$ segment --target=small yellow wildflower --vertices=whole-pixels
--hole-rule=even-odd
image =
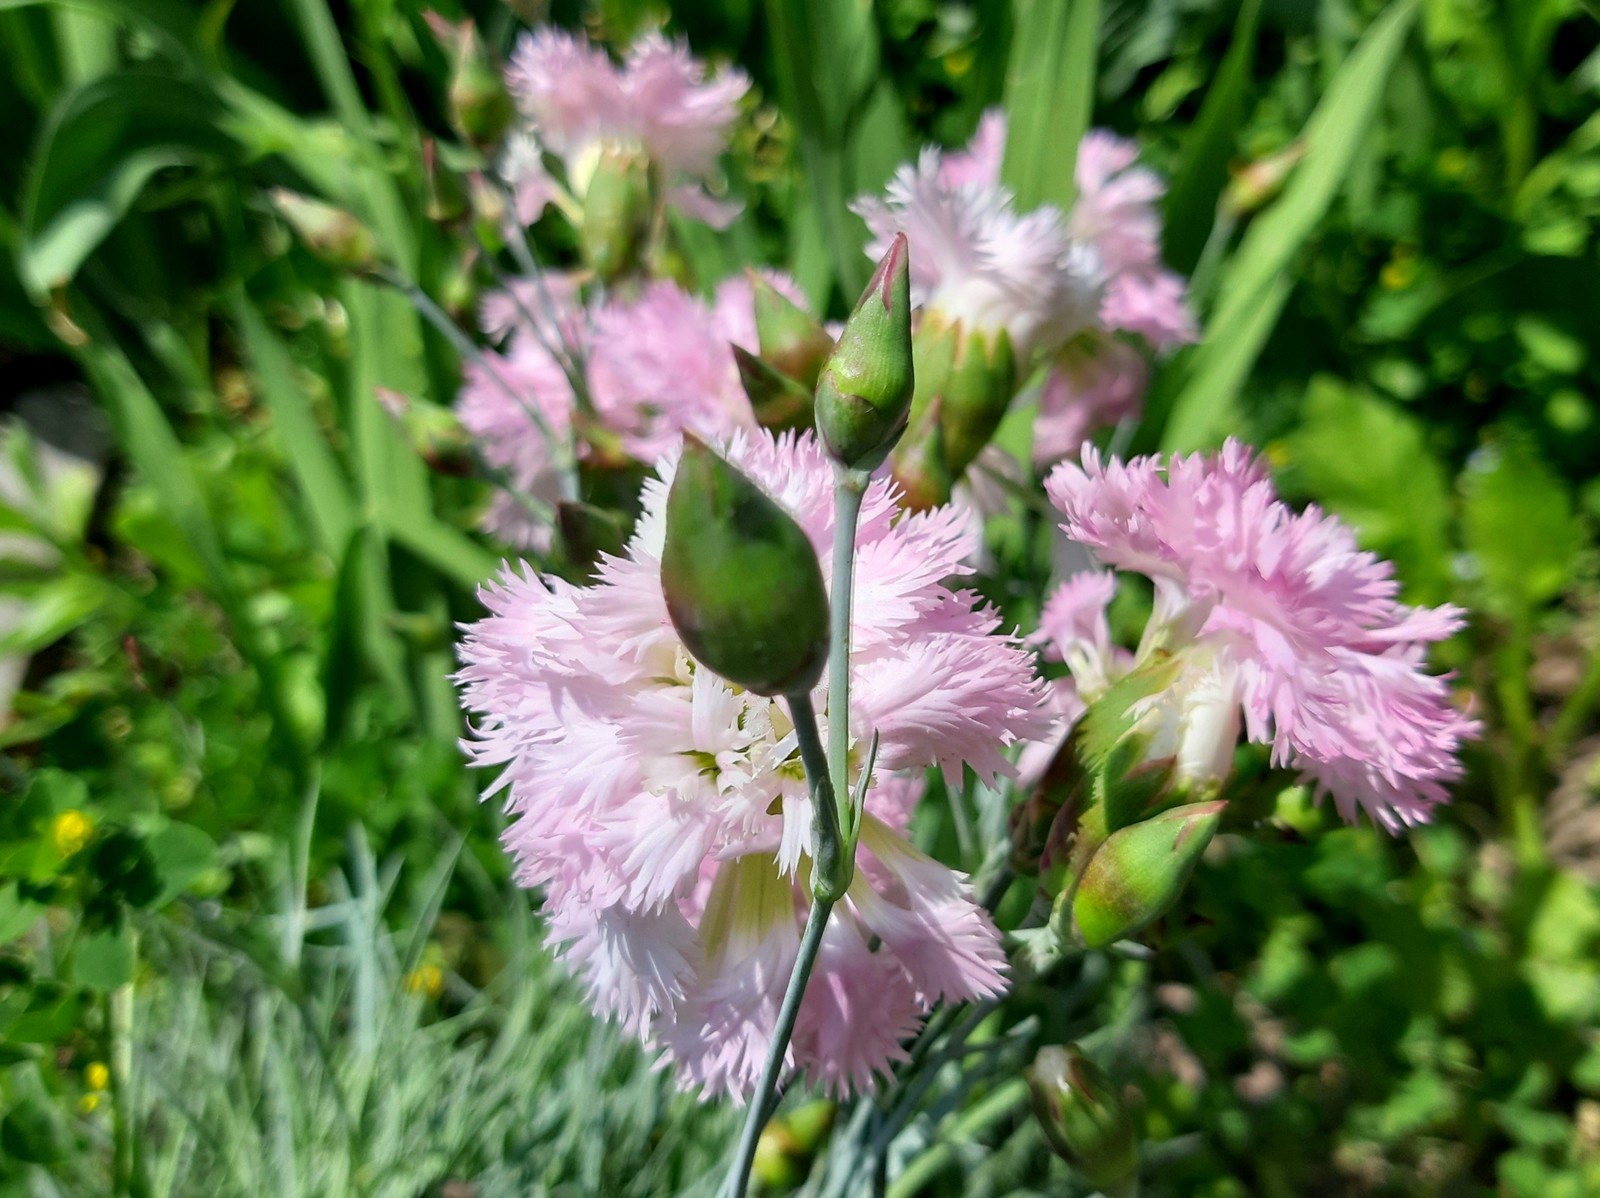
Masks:
[[[90,1063],[84,1070],[84,1082],[89,1090],[99,1092],[107,1089],[110,1081],[110,1074],[107,1065],[101,1062],[96,1061]]]
[[[93,831],[93,821],[81,811],[73,809],[60,813],[53,819],[51,827],[51,837],[56,850],[63,858],[72,856],[82,850],[88,842]]]
[[[94,1112],[100,1104],[101,1098],[100,1093],[86,1093],[79,1098],[78,1107],[81,1114],[88,1115]]]
[[[436,999],[441,995],[444,985],[444,976],[442,970],[436,965],[426,962],[405,976],[404,985],[407,992],[415,994],[424,994],[431,999]]]

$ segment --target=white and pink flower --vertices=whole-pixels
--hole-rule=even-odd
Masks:
[[[1297,770],[1352,823],[1361,809],[1387,831],[1426,821],[1460,771],[1459,748],[1480,726],[1453,704],[1447,678],[1425,672],[1427,647],[1460,629],[1463,613],[1454,607],[1414,608],[1400,604],[1392,565],[1361,549],[1347,525],[1314,507],[1297,514],[1279,499],[1261,461],[1232,440],[1217,454],[1106,461],[1086,446],[1081,464],[1063,463],[1047,480],[1046,491],[1065,517],[1063,529],[1108,567],[1145,575],[1155,583],[1156,603],[1135,661],[1146,662],[1159,651],[1182,661],[1178,682],[1147,701],[1142,716],[1158,742],[1154,751],[1175,756],[1188,782],[1220,782],[1226,775],[1241,728],[1248,741],[1270,746],[1273,764]],[[1136,663],[1116,657],[1103,626],[1079,600],[1111,593],[1105,583],[1074,580],[1048,609],[1043,631],[1074,672],[1079,696],[1089,702]]]
[[[544,889],[552,936],[601,1009],[665,1050],[684,1082],[714,1094],[747,1095],[759,1075],[808,909],[810,804],[792,727],[782,704],[734,687],[693,663],[668,618],[658,576],[671,459],[644,491],[644,513],[624,557],[603,559],[596,585],[583,589],[509,565],[482,593],[490,615],[467,629],[458,681],[476,722],[467,749],[478,764],[502,769],[495,787],[514,817],[505,839],[523,885]],[[877,482],[867,492],[858,537],[853,635],[852,774],[873,732],[880,736],[879,775],[867,795],[857,879],[833,915],[790,1050],[790,1063],[835,1093],[864,1090],[900,1055],[900,1042],[934,1002],[991,995],[1001,989],[1004,957],[996,931],[959,876],[915,849],[902,833],[926,766],[990,778],[1009,771],[1007,745],[1046,734],[1050,724],[1026,648],[1000,631],[996,614],[945,580],[961,576],[977,530],[954,508],[902,517],[887,483]],[[727,439],[726,455],[798,519],[827,565],[833,515],[831,467],[814,439],[752,432]]]

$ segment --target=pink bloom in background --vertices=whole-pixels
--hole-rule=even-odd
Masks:
[[[711,1094],[747,1095],[758,1077],[807,913],[811,807],[784,705],[737,689],[692,662],[668,619],[658,577],[665,496],[675,464],[670,458],[644,490],[644,512],[625,557],[604,560],[596,586],[581,588],[510,565],[482,593],[490,615],[467,629],[458,680],[476,724],[467,747],[477,764],[502,768],[496,785],[514,819],[504,838],[522,885],[543,888],[554,942],[588,985],[598,1008],[663,1048],[683,1083]],[[951,508],[902,518],[886,482],[867,492],[860,528],[852,650],[854,678],[852,773],[873,730],[880,735],[879,775],[868,794],[859,874],[830,924],[790,1053],[790,1062],[835,1093],[866,1089],[900,1054],[899,1042],[934,1003],[997,993],[1004,959],[997,933],[958,875],[916,850],[902,833],[928,765],[956,773],[966,764],[987,779],[1009,771],[1007,745],[1046,734],[1052,724],[1027,652],[969,592],[949,589],[977,535],[966,515]],[[797,517],[827,567],[832,518],[832,469],[813,437],[733,434],[727,455]]]
[[[1361,809],[1388,831],[1426,820],[1460,771],[1460,743],[1478,734],[1479,725],[1452,705],[1448,679],[1425,672],[1427,646],[1458,630],[1463,615],[1456,607],[1412,608],[1399,604],[1391,565],[1359,549],[1349,527],[1314,507],[1297,514],[1278,499],[1266,470],[1244,445],[1232,440],[1217,455],[1104,461],[1092,447],[1084,448],[1082,465],[1063,463],[1046,482],[1047,493],[1066,518],[1062,528],[1110,567],[1144,574],[1156,584],[1156,605],[1137,657],[1146,662],[1157,649],[1180,656],[1184,667],[1177,684],[1150,702],[1149,720],[1161,751],[1177,755],[1181,772],[1196,780],[1225,776],[1240,727],[1251,742],[1271,745],[1273,764],[1296,769],[1352,823]],[[1051,602],[1043,630],[1077,674],[1082,698],[1129,667],[1110,655],[1099,625],[1084,616],[1081,594]],[[1100,585],[1072,580],[1079,589]]]
[[[1071,236],[1094,247],[1108,282],[1100,318],[1105,328],[1138,333],[1158,351],[1196,340],[1197,330],[1185,306],[1185,283],[1180,277],[1163,269],[1160,256],[1161,222],[1156,204],[1165,193],[1165,185],[1154,172],[1136,165],[1137,145],[1103,130],[1091,130],[1080,144],[1074,172],[1079,195],[1067,220]]]
[[[509,141],[501,167],[517,193],[520,219],[531,220],[561,193],[540,162],[541,151],[553,155],[563,163],[566,187],[581,198],[603,147],[637,149],[647,154],[668,184],[671,199],[691,216],[713,223],[725,223],[737,209],[714,199],[699,186],[713,173],[750,81],[740,70],[725,69],[712,78],[684,44],[653,33],[634,45],[620,65],[584,38],[551,27],[521,35],[508,67],[507,84],[527,125]]]
[[[1038,396],[1038,411],[1033,430],[1033,460],[1048,465],[1077,453],[1093,431],[1139,415],[1149,374],[1146,357],[1130,345],[1105,334],[1085,334],[1062,348],[1053,362]]]
[[[1020,363],[1035,352],[1047,353],[1092,322],[1101,302],[1098,266],[1091,251],[1069,239],[1061,211],[1047,205],[1027,214],[1016,212],[1013,195],[998,183],[999,150],[1003,145],[1003,118],[990,113],[973,145],[965,152],[948,156],[929,146],[916,163],[901,166],[882,197],[861,197],[852,205],[873,233],[866,252],[875,259],[882,256],[897,233],[904,232],[910,240],[913,302],[947,323],[961,322],[968,333],[1008,332]]]
[[[477,365],[468,367],[456,410],[489,465],[504,471],[512,487],[551,505],[561,497],[552,446],[531,413],[538,412],[558,438],[570,436],[576,398],[558,353],[583,373],[597,417],[628,455],[648,465],[678,445],[685,430],[716,440],[755,423],[730,346],[757,349],[751,285],[743,275],[722,282],[711,304],[666,281],[651,282],[635,298],[614,300],[586,309],[577,305],[575,285],[560,275],[538,281],[522,280],[484,300],[482,319],[487,330],[507,337],[505,351],[488,354],[506,387]],[[485,522],[488,531],[517,548],[547,550],[550,534],[513,495],[500,494],[493,501]],[[766,279],[797,303],[803,298],[788,277],[768,272]]]
[[[854,206],[874,234],[867,253],[880,255],[896,232],[904,231],[911,240],[914,300],[947,321],[963,320],[970,331],[1008,330],[1023,365],[1031,354],[1054,357],[1041,398],[1034,457],[1046,465],[1076,452],[1092,431],[1138,413],[1149,373],[1144,354],[1113,334],[1132,334],[1158,353],[1195,340],[1198,330],[1187,307],[1184,280],[1161,266],[1159,202],[1166,187],[1153,171],[1136,166],[1136,145],[1102,130],[1089,131],[1078,148],[1075,177],[1079,195],[1069,214],[1049,205],[1021,215],[1000,179],[1007,129],[1003,110],[986,111],[970,144],[960,151],[925,150],[916,164],[901,166],[882,198],[862,197]]]

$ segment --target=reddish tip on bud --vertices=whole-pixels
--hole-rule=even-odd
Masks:
[[[790,695],[808,692],[820,679],[829,643],[827,594],[815,550],[797,522],[751,480],[691,434],[686,434],[683,452],[668,496],[661,576],[670,619],[688,650],[700,663],[730,681],[763,695]]]
[[[882,462],[906,429],[914,386],[909,285],[909,250],[905,235],[899,234],[880,262],[819,376],[815,404],[817,429],[832,458],[852,470],[871,470]]]
[[[1025,1072],[1036,1116],[1052,1148],[1079,1172],[1088,1185],[1109,1195],[1131,1194],[1138,1167],[1138,1143],[1132,1120],[1111,1079],[1074,1045],[1060,1046],[1044,1046]]]
[[[473,472],[474,463],[471,439],[452,410],[380,386],[374,390],[377,401],[396,423],[407,441],[432,470],[448,476],[467,477]]]

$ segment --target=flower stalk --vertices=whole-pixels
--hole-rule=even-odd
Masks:
[[[846,856],[829,772],[809,693],[802,692],[785,696],[794,724],[813,803],[813,901],[790,979],[781,1005],[760,1080],[750,1099],[735,1159],[722,1191],[723,1198],[743,1198],[762,1131],[777,1106],[777,1086],[803,998],[810,980],[835,901],[844,889],[831,896],[827,879],[837,880],[842,865],[846,870],[844,885],[848,886],[848,870],[854,856]]]

